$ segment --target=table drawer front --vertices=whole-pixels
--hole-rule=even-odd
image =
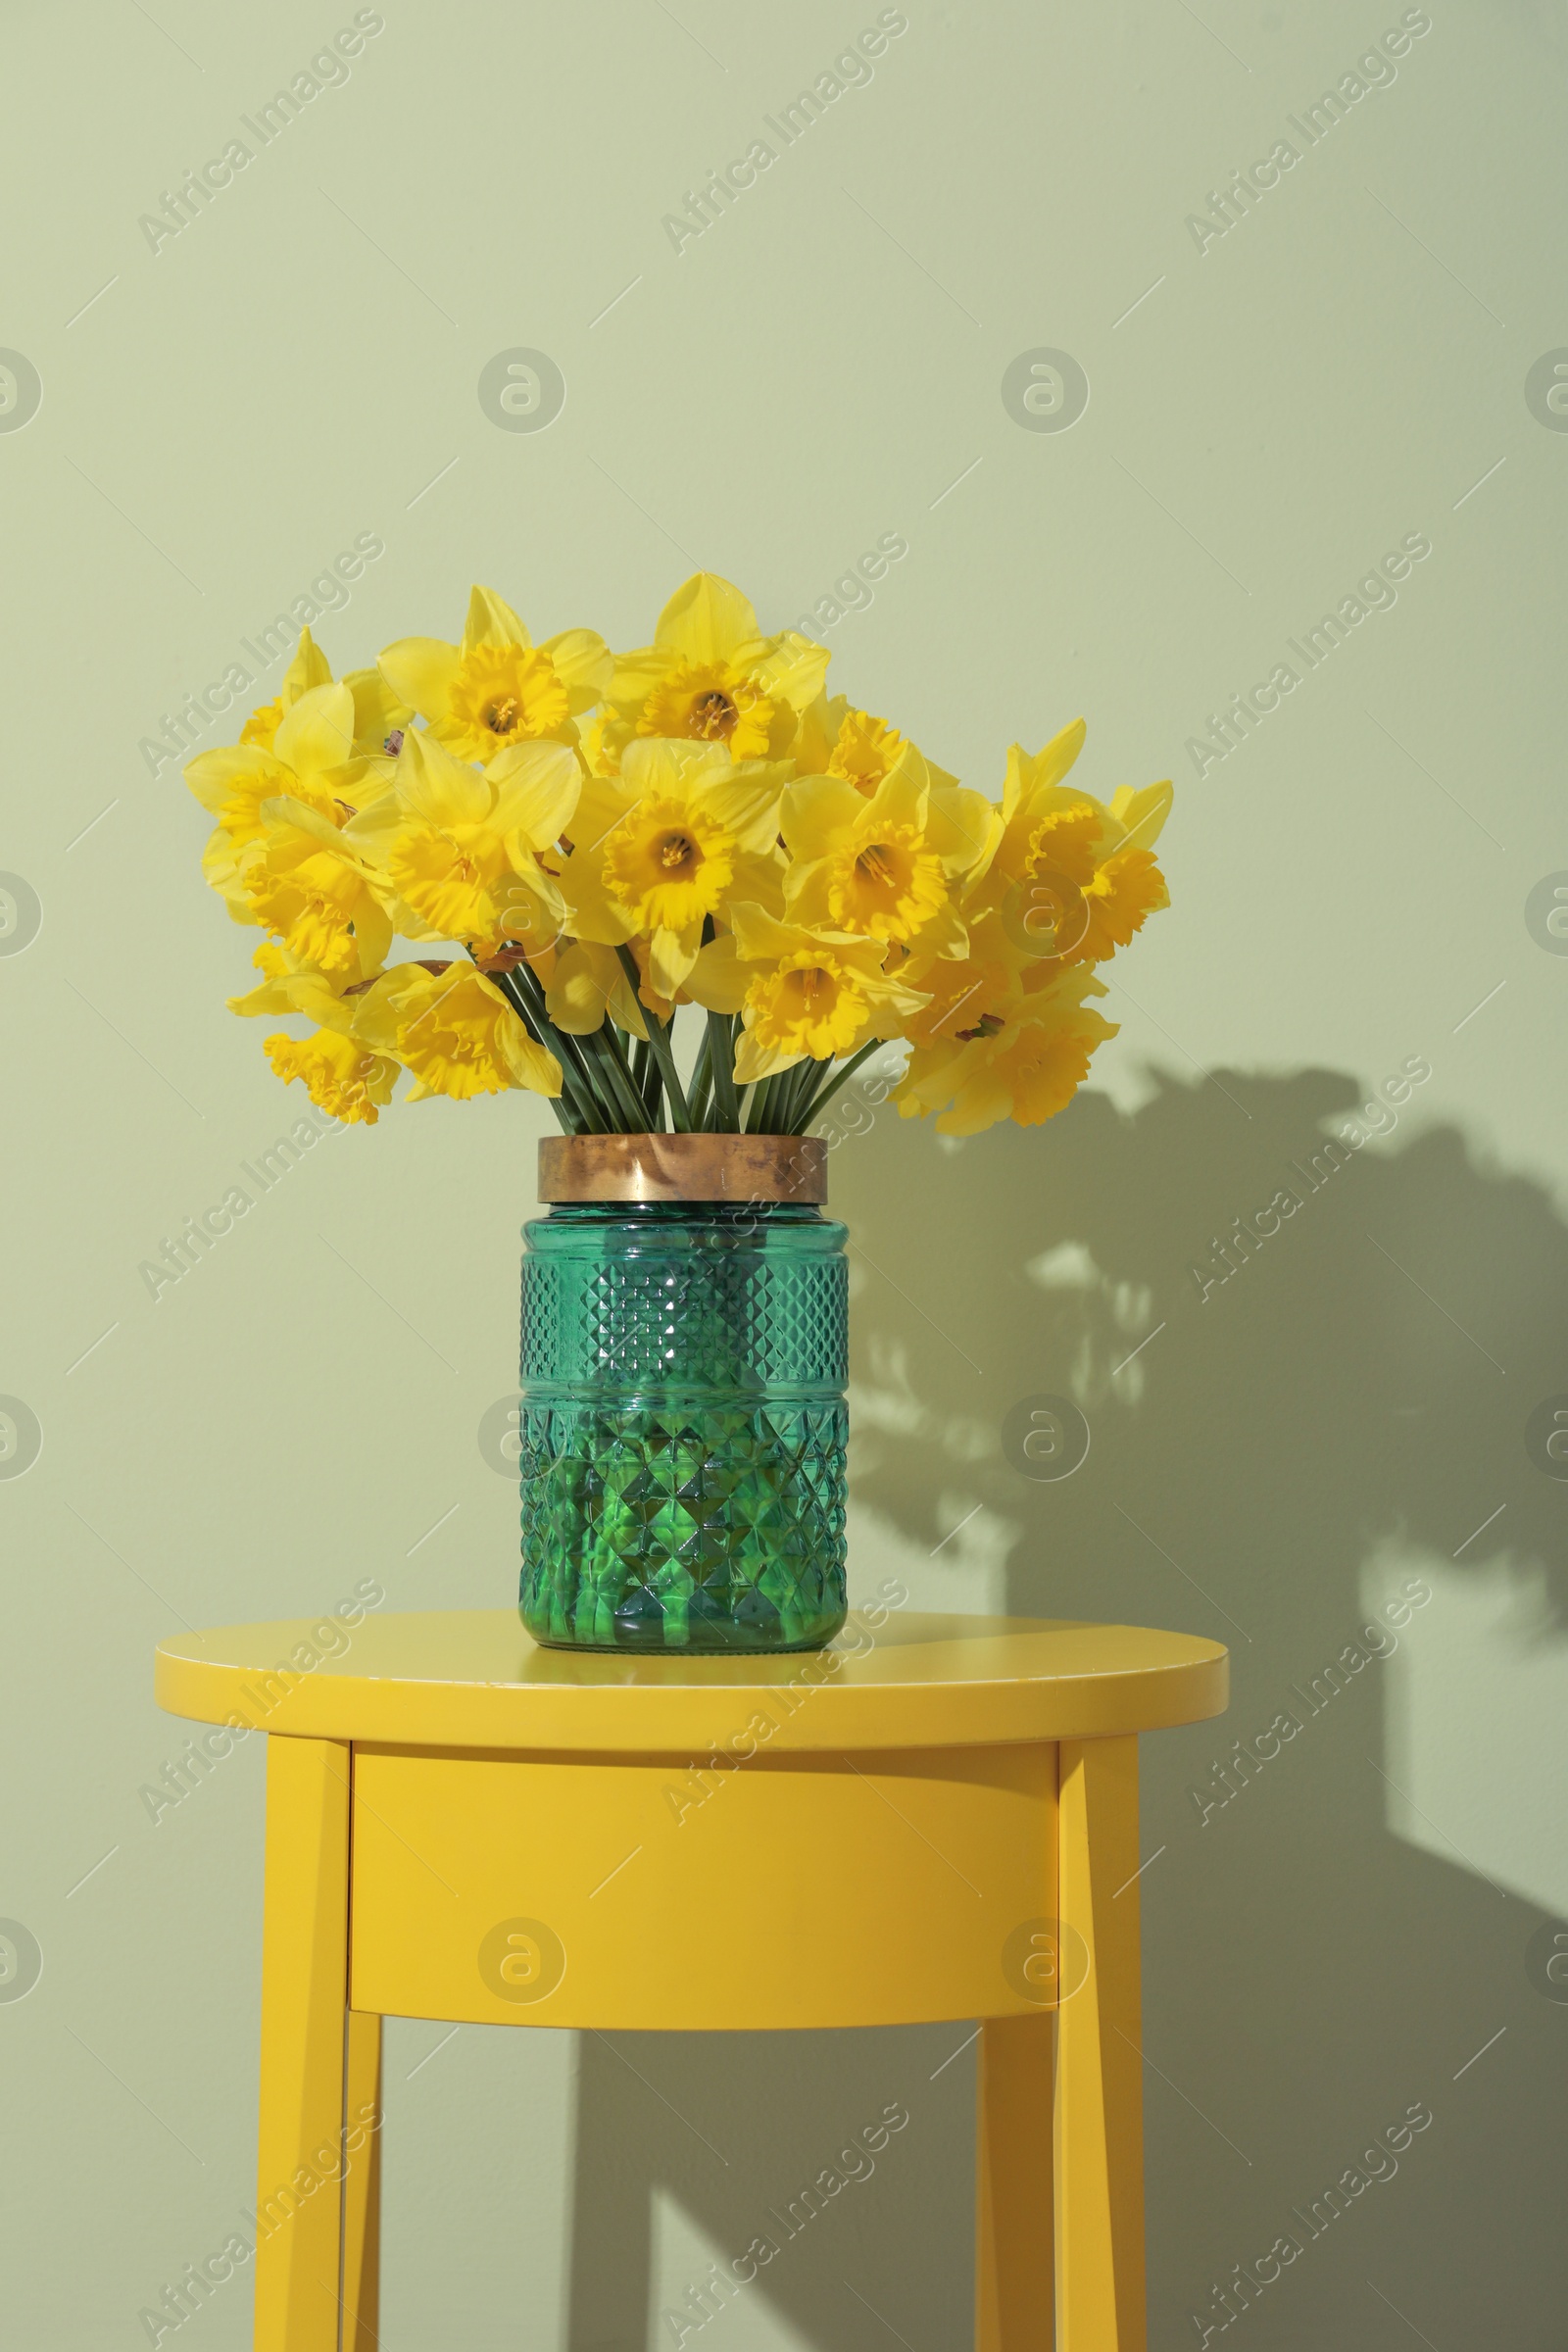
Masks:
[[[1047,1744],[983,1749],[875,1752],[859,1763],[836,1756],[759,1759],[728,1771],[662,1759],[567,1761],[372,1748],[355,1749],[351,1996],[356,2009],[473,2022],[676,2030],[826,2027],[1030,2013],[1050,2004],[1053,1986],[1039,1957],[1056,1898],[1056,1749]]]

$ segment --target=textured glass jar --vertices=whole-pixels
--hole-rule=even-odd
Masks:
[[[562,1203],[524,1228],[520,1430],[523,1624],[548,1645],[646,1652],[753,1652],[818,1648],[846,1619],[847,1275],[844,1227],[795,1202],[611,1201]]]

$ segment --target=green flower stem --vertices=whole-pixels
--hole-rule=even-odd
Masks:
[[[584,1134],[612,1134],[616,1114],[609,1107],[581,1039],[559,1029],[549,1014],[542,979],[525,964],[515,964],[508,976],[513,984],[513,996],[562,1065],[562,1079],[570,1086],[583,1121]]]
[[[713,1098],[714,1125],[724,1132],[739,1132],[741,1124],[740,1110],[734,1076],[734,1024],[730,1016],[710,1011],[707,1017]]]
[[[808,1099],[792,1132],[805,1134],[810,1122],[832,1099],[859,1066],[887,1041],[873,1038],[841,1067],[834,1077]]]
[[[711,1124],[709,1113],[712,1085],[711,1035],[705,1032],[699,1051],[688,1098],[694,1128],[702,1132],[710,1129]]]
[[[568,1102],[572,1107],[576,1122],[575,1132],[605,1132],[609,1126],[590,1074],[583,1069],[578,1058],[561,1050],[563,1041],[559,1033],[547,1034],[539,1040],[555,1054],[562,1071],[564,1095],[559,1100]],[[534,1017],[525,999],[514,994],[513,1000],[526,1024]],[[554,1024],[544,1024],[548,1033]]]
[[[596,1079],[600,1082],[606,1109],[611,1113],[612,1130],[635,1132],[644,1114],[644,1103],[633,1086],[630,1074],[613,1041],[612,1026],[607,1021],[580,1041],[586,1053],[591,1055]]]
[[[553,1053],[562,1069],[564,1094],[579,1122],[577,1132],[605,1132],[609,1126],[600,1109],[597,1092],[578,1053],[575,1040],[567,1040],[549,1018],[538,978],[523,964],[509,972],[486,975],[496,981],[537,1043],[542,1043]],[[558,1098],[557,1114],[567,1133],[573,1131],[562,1114]]]
[[[772,1096],[771,1116],[773,1120],[773,1134],[788,1136],[795,1133],[795,1102],[800,1094],[802,1071],[812,1067],[808,1060],[798,1060],[787,1069],[778,1071],[778,1092]]]
[[[662,1125],[662,1083],[648,1039],[644,1037],[635,1041],[632,1056],[632,1070],[633,1082],[644,1104],[644,1129],[648,1132],[659,1132]]]
[[[800,1097],[803,1074],[813,1066],[806,1059],[778,1075],[774,1097],[770,1108],[772,1131],[781,1134],[795,1133],[795,1109]]]
[[[588,1076],[574,1039],[567,1038],[557,1029],[549,1014],[543,985],[525,960],[505,971],[485,975],[497,983],[509,997],[539,1040],[547,1044],[565,1067],[571,1068],[579,1081],[586,1085]]]
[[[637,1085],[627,1054],[625,1044],[607,1007],[607,1016],[600,1029],[592,1034],[595,1047],[601,1053],[612,1075],[617,1099],[626,1112],[641,1123],[646,1117],[646,1105],[643,1092]]]
[[[822,1071],[824,1065],[808,1057],[785,1074],[783,1095],[779,1109],[780,1131],[787,1134],[799,1133],[799,1116],[808,1101]]]
[[[692,1132],[692,1122],[688,1104],[674,1062],[668,1032],[648,1006],[642,1005],[644,1017],[648,1027],[650,1045],[669,1102],[672,1127],[678,1133]],[[616,952],[634,992],[640,1001],[641,975],[629,950],[621,945]]]
[[[779,1073],[760,1081],[755,1089],[748,1117],[748,1133],[776,1133],[773,1121],[773,1105],[778,1091]]]

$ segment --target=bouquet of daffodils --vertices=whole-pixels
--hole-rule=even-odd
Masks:
[[[1085,731],[1077,721],[1033,757],[1013,747],[1000,804],[957,782],[888,722],[826,693],[827,651],[793,631],[761,635],[752,605],[721,577],[696,574],[665,605],[649,647],[620,655],[580,627],[535,644],[517,613],[489,589],[473,589],[462,643],[409,637],[338,682],[306,629],[276,700],[252,713],[236,746],[199,755],[183,773],[216,821],[203,868],[234,919],[268,934],[253,956],[262,983],[228,1002],[238,1014],[301,1015],[309,1034],[266,1037],[270,1066],[337,1119],[374,1123],[406,1071],[410,1101],[527,1089],[548,1098],[568,1133],[701,1131],[801,1134],[879,1044],[904,1043],[900,1109],[965,1136],[1006,1117],[1032,1126],[1067,1103],[1110,1027],[1089,1001],[1105,993],[1094,973],[1168,898],[1151,847],[1172,800],[1170,783],[1117,790],[1107,806],[1066,782]],[[674,1036],[684,1006],[695,1036]]]

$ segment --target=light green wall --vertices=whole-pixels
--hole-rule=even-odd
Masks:
[[[0,864],[38,894],[42,932],[1,964],[11,1242],[0,1385],[39,1418],[42,1457],[0,1489],[7,1611],[1,1910],[37,1936],[45,1973],[0,2019],[9,2116],[3,2332],[51,2352],[145,2343],[137,2311],[231,2230],[251,2191],[263,1759],[243,1751],[154,1827],[139,1798],[184,1736],[150,1700],[151,1644],[165,1630],[324,1609],[369,1575],[398,1609],[504,1603],[514,1579],[515,1498],[475,1444],[480,1417],[514,1383],[516,1227],[531,1208],[536,1104],[423,1105],[317,1147],[193,1274],[153,1303],[137,1267],[299,1114],[224,1006],[248,949],[200,881],[201,812],[138,742],[362,532],[385,547],[318,636],[341,668],[404,632],[455,633],[470,580],[493,582],[543,632],[586,620],[628,645],[697,563],[741,580],[772,625],[802,612],[882,533],[909,542],[870,604],[829,632],[837,681],[978,785],[1082,710],[1091,789],[1174,775],[1170,912],[1128,955],[1094,1090],[1050,1130],[952,1148],[884,1114],[834,1155],[835,1200],[868,1253],[856,1298],[857,1580],[903,1573],[918,1603],[1145,1620],[1232,1640],[1237,1690],[1225,1737],[1253,1737],[1408,1578],[1431,1592],[1403,1633],[1226,1808],[1198,1819],[1220,1727],[1151,1741],[1144,1789],[1152,2344],[1188,2345],[1210,2283],[1255,2256],[1411,2102],[1434,2123],[1239,2325],[1250,2346],[1488,2345],[1543,2352],[1561,2324],[1563,2007],[1529,1982],[1532,1934],[1565,1913],[1561,1487],[1524,1449],[1531,1410],[1568,1386],[1560,1023],[1568,965],[1531,936],[1527,894],[1568,864],[1559,754],[1565,437],[1526,404],[1532,365],[1565,344],[1561,10],[1433,3],[1428,32],[1227,234],[1200,247],[1186,219],[1401,19],[1398,7],[907,5],[907,29],[720,220],[677,254],[661,219],[876,18],[824,5],[408,6],[201,217],[154,254],[137,219],[303,66],[352,10],[91,5],[10,13],[5,344],[39,371],[42,409],[0,444],[9,621]],[[402,2026],[389,2033],[387,2347],[642,2347],[675,2340],[659,2313],[895,2097],[912,2118],[878,2168],[701,2340],[739,2351],[966,2342],[972,2063],[958,2029],[772,2041],[601,2041]],[[1433,1074],[1238,1276],[1200,1300],[1189,1267],[1409,1057]],[[1242,746],[1199,775],[1187,742],[1410,533],[1432,551]],[[1017,1480],[996,1435],[1018,1396],[1070,1389],[1095,1430],[1084,1470],[1060,1487]],[[567,401],[547,432],[500,431],[476,397],[486,363],[517,346],[554,357]],[[1069,431],[1021,430],[1000,392],[1008,365],[1040,347],[1073,355],[1091,397]],[[180,2332],[214,2352],[248,2340],[242,2281]]]

